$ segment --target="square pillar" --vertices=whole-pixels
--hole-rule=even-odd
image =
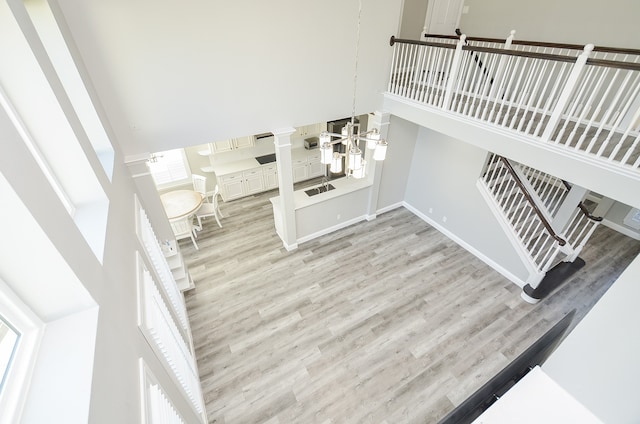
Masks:
[[[282,222],[276,223],[276,227],[281,229],[280,237],[286,250],[290,251],[298,248],[297,241],[294,196],[292,166],[291,145],[291,135],[297,130],[291,127],[271,131],[274,135],[274,139],[278,176],[280,217],[274,215],[274,219],[280,219]]]

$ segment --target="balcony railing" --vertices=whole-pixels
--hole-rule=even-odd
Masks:
[[[588,45],[576,54],[576,45],[556,45],[545,43],[516,44],[511,37],[504,41],[489,39],[474,39],[469,43],[463,34],[454,44],[450,38],[425,37],[428,41],[400,40],[392,37],[391,44],[394,48],[388,92],[418,103],[446,111],[526,136],[540,143],[551,144],[577,155],[590,157],[611,164],[640,176],[640,59],[640,52],[627,49],[607,49]]]

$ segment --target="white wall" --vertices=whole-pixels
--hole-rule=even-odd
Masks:
[[[387,139],[389,144],[386,158],[382,163],[382,170],[380,186],[378,196],[377,211],[399,203],[405,200],[405,191],[411,167],[419,126],[391,115]]]
[[[506,38],[512,29],[516,30],[516,38],[522,40],[560,42],[582,44],[593,43],[597,45],[617,47],[640,48],[640,40],[636,34],[637,19],[640,14],[640,2],[632,0],[616,0],[606,1],[588,0],[541,0],[537,1],[521,0],[465,0],[470,12],[461,16],[460,27],[465,34],[475,36]]]
[[[476,182],[481,174],[487,152],[464,142],[426,128],[421,128],[418,135],[405,196],[406,202],[491,260],[506,271],[522,281],[526,280],[528,274],[521,260],[517,255],[498,222],[489,209],[476,186]]]
[[[637,327],[640,322],[640,310],[637,306],[637,300],[640,296],[640,255],[630,265],[587,315],[574,329],[547,360],[542,367],[545,372],[604,422],[609,423],[626,424],[637,423],[640,416],[640,404],[637,399],[640,388],[640,332]]]
[[[126,154],[163,150],[269,131],[274,128],[305,125],[351,115],[355,65],[358,1],[327,0],[320,2],[300,2],[295,0],[255,1],[158,2],[152,1],[57,0],[95,88]],[[397,31],[402,0],[363,0],[357,86],[357,115],[380,109],[380,93],[386,86],[392,49],[387,42]]]

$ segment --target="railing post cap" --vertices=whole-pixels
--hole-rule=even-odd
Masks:
[[[515,36],[516,30],[514,29],[513,28],[510,32],[510,36],[513,36],[511,37]]]
[[[462,34],[460,35],[460,39],[463,43],[466,40],[467,36],[466,34]]]
[[[594,44],[587,44],[586,46],[585,44],[584,51],[586,53],[591,53],[595,47]]]

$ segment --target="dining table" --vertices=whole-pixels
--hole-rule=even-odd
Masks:
[[[173,190],[161,195],[160,198],[167,216],[169,220],[180,218],[194,214],[199,209],[203,202],[203,198],[201,194],[193,190]]]

